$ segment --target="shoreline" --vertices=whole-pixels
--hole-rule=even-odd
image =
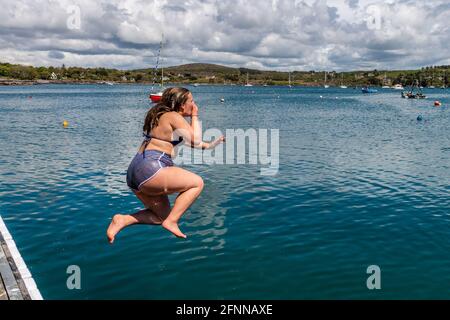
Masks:
[[[56,80],[31,80],[9,79],[0,79],[0,86],[31,86],[35,85],[58,84],[66,84],[70,85],[79,84],[97,84],[108,85],[108,83],[116,85],[117,84],[152,84],[145,82],[138,82],[106,81],[90,81]]]
[[[325,85],[332,87],[340,87],[344,85],[348,87],[355,87],[370,86],[377,87],[398,85],[410,86],[416,83],[423,87],[436,87],[449,86],[449,79],[448,74],[450,66],[434,66],[413,70],[380,70],[328,71],[297,71],[285,72],[273,70],[262,70],[243,68],[232,68],[219,65],[196,63],[164,68],[164,73],[154,69],[121,70],[117,69],[70,67],[51,67],[36,67],[17,64],[0,63],[0,86],[23,86],[45,84],[93,84],[104,85],[127,84],[155,86],[161,82],[188,85],[207,85],[216,86],[235,85],[239,86],[249,84],[257,86],[288,86],[321,87]]]
[[[104,85],[108,86],[119,85],[149,85],[147,86],[155,85],[151,82],[147,82],[103,81],[78,81],[56,80],[29,80],[7,79],[0,79],[0,87],[13,86],[24,86],[47,85]],[[208,83],[198,82],[194,83],[178,82],[167,83],[167,86],[235,86],[240,87],[246,85],[241,83]],[[306,83],[299,84],[290,84],[294,87],[314,87],[319,88],[323,87],[322,85]],[[288,86],[283,82],[265,86],[271,87],[278,86]],[[352,89],[359,88],[365,86],[364,84],[359,84],[355,86],[350,86],[347,88]],[[253,86],[258,87],[263,87],[264,83],[254,83]],[[330,85],[330,89],[334,87],[338,88],[340,86],[334,86]],[[374,88],[379,86],[370,86]],[[157,83],[156,87],[158,87]]]
[[[64,80],[30,80],[10,79],[0,78],[0,87],[13,86],[24,86],[47,85],[104,85],[108,86],[119,85],[145,85],[158,87],[159,85],[152,82],[146,81],[133,82],[129,81],[120,81],[88,80],[84,81]],[[169,86],[236,86],[239,87],[246,85],[242,83],[236,83],[230,82],[226,83],[188,82],[173,82],[167,83],[166,87]],[[293,87],[323,88],[323,84],[313,83],[291,83],[292,88]],[[269,87],[284,86],[288,86],[287,82],[280,81],[273,84],[267,85],[268,84],[254,82],[252,86],[261,87],[265,86]],[[349,85],[347,89],[359,89],[368,85],[367,84],[359,83],[357,84]],[[339,85],[334,85],[330,84],[328,88],[339,88]],[[369,85],[369,87],[380,88],[383,86],[375,85]],[[406,91],[408,86],[404,86]],[[441,88],[442,90],[442,87],[436,87],[436,89]]]
[[[116,81],[94,80],[76,81],[78,80],[32,80],[10,79],[0,78],[0,86],[30,86],[35,85],[58,84],[66,84],[71,85],[88,84],[111,85],[152,85],[159,86],[159,84],[148,81]],[[176,85],[191,85],[206,86],[204,85],[213,86],[242,86],[246,83],[236,83],[232,82],[222,83],[216,82],[212,83],[201,81],[196,82],[169,82],[169,84]],[[292,86],[318,87],[322,87],[320,84],[312,83],[292,83]],[[284,86],[288,85],[288,82],[280,81],[268,86]],[[263,86],[264,83],[253,82],[253,86]]]
[[[0,79],[0,86],[19,86],[50,85],[64,84],[67,85],[88,85],[92,84],[101,85],[148,85],[150,86],[154,84],[151,82],[143,82],[109,81],[76,81],[54,80],[29,80],[7,79]],[[166,85],[168,86],[172,85],[209,86],[243,86],[246,84],[238,83],[208,83],[198,82],[194,83],[178,82],[174,82]],[[316,85],[303,83],[301,84],[292,84],[292,86],[315,87],[321,87],[321,85]],[[269,86],[286,86],[289,84],[281,83],[277,83]],[[264,86],[264,84],[254,83],[253,86]],[[159,86],[157,83],[155,86]]]

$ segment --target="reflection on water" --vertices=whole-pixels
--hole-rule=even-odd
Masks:
[[[277,176],[261,176],[259,165],[182,165],[203,177],[206,186],[200,197],[181,220],[181,228],[190,237],[185,241],[176,239],[160,227],[138,226],[124,230],[113,247],[106,244],[105,231],[113,214],[136,212],[143,206],[126,187],[125,172],[141,141],[141,129],[148,106],[146,86],[44,85],[40,86],[0,88],[0,199],[0,211],[45,298],[80,299],[103,298],[190,299],[413,298],[448,298],[449,275],[446,269],[448,263],[450,215],[450,146],[448,90],[429,90],[429,99],[414,101],[399,98],[398,92],[383,90],[373,95],[363,95],[357,90],[268,87],[222,87],[202,86],[191,88],[200,107],[205,129],[280,129],[280,166]],[[373,264],[381,266],[383,286],[391,289],[373,293],[366,289],[366,268]],[[83,274],[81,291],[69,291],[65,286],[67,265],[80,265]],[[434,99],[442,101],[442,108],[432,107]],[[63,119],[69,122],[67,130],[62,127]],[[421,123],[415,120],[420,113],[424,119]]]

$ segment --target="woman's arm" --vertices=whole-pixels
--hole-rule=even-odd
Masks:
[[[183,138],[184,142],[188,145],[192,145],[197,146],[201,145],[203,142],[201,139],[201,129],[198,122],[193,126],[198,128],[193,128],[192,124],[189,124],[181,115],[177,114],[173,118],[172,128],[175,135]]]
[[[195,104],[190,116],[191,118],[191,123],[189,124],[181,114],[174,112],[171,121],[171,125],[173,130],[175,134],[182,137],[186,144],[197,147],[203,143],[202,138],[202,132],[200,122],[198,116],[198,109]]]
[[[218,145],[223,142],[225,142],[225,138],[226,137],[222,136],[213,141],[208,143],[209,142],[203,142],[203,141],[199,144],[197,145],[191,144],[191,147],[205,150],[206,149],[213,149]]]
[[[198,109],[196,106],[191,115],[191,125],[193,133],[193,141],[191,145],[197,146],[203,143],[202,138],[202,132],[199,118],[198,113]]]
[[[222,136],[212,142],[206,142],[202,141],[201,137],[202,135],[200,123],[199,124],[198,108],[195,104],[191,115],[191,125],[193,129],[194,133],[194,135],[200,137],[200,143],[196,144],[195,143],[191,143],[191,147],[205,150],[206,149],[212,149],[222,142],[226,141],[225,140],[224,136]]]
[[[198,109],[196,105],[192,110],[191,119],[191,125],[179,114],[174,114],[172,122],[172,125],[174,132],[183,138],[187,145],[189,145],[193,148],[206,149],[213,149],[219,144],[225,141],[225,138],[222,136],[212,142],[206,142],[202,141],[202,132],[199,118],[198,113]]]

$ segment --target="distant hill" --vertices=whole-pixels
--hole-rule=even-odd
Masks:
[[[195,63],[193,64],[188,64],[176,66],[168,67],[167,70],[173,72],[181,72],[204,73],[231,73],[229,74],[235,73],[239,70],[237,69],[220,65],[213,64]]]
[[[238,72],[238,69],[219,65],[214,64],[196,63],[191,64],[187,64],[175,66],[165,67],[163,72],[174,73],[186,73],[205,74],[209,74],[220,73],[225,74],[229,73],[230,74]],[[132,71],[143,72],[148,72],[152,73],[154,69],[138,69]]]

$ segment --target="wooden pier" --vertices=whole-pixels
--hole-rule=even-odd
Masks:
[[[42,300],[42,297],[26,265],[18,251],[13,239],[0,216],[0,300]]]

